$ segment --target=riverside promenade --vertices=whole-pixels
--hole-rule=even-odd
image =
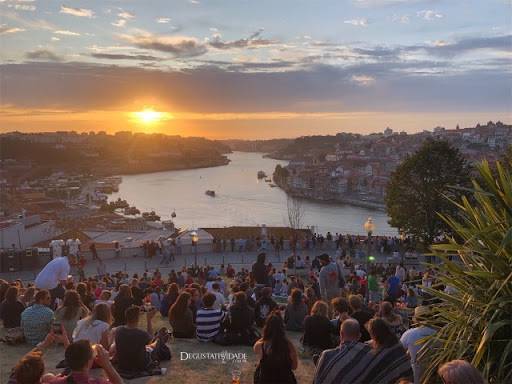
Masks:
[[[131,274],[136,273],[140,274],[147,270],[154,271],[157,267],[165,277],[172,270],[179,271],[182,267],[193,265],[196,261],[199,266],[207,265],[217,267],[230,264],[238,271],[242,268],[250,268],[257,258],[258,251],[249,252],[245,251],[207,252],[191,253],[189,252],[175,256],[175,260],[168,263],[162,263],[162,256],[158,254],[152,258],[144,257],[142,248],[124,248],[118,257],[112,249],[99,250],[98,254],[104,265],[103,267],[98,260],[92,260],[92,254],[88,251],[81,254],[87,260],[84,269],[86,276],[97,275],[100,267],[106,273],[114,273],[121,271]],[[0,273],[0,279],[10,280],[19,279],[25,282],[32,282],[49,259],[45,260],[39,260],[39,267],[33,269],[16,272]],[[287,258],[292,255],[291,250],[285,249],[278,255],[272,250],[267,250],[267,263],[271,263],[276,269],[282,269]],[[334,259],[337,251],[333,248],[324,247],[323,249],[298,250],[297,254],[303,261],[308,255],[311,262],[318,254],[327,253]],[[399,263],[402,257],[390,254],[381,254],[377,252],[370,252],[374,258],[373,263]],[[425,258],[421,255],[415,259],[404,258],[405,264],[420,267]],[[352,261],[356,264],[365,264],[368,258],[361,252],[359,257],[352,257]],[[76,267],[72,267],[71,273],[76,276],[77,272]]]

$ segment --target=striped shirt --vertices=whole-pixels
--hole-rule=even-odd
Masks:
[[[34,345],[44,340],[48,333],[50,332],[52,323],[54,318],[54,312],[49,307],[39,304],[33,304],[33,305],[24,310],[21,315],[21,325],[26,341],[30,344]]]
[[[342,343],[338,348],[325,350],[321,355],[317,364],[314,379],[314,384],[343,384],[362,383],[360,379],[369,362],[371,348],[366,344],[354,341]]]
[[[358,342],[347,342],[340,345],[338,348],[324,351],[318,361],[313,384],[395,384],[400,378],[412,379],[412,370],[410,360],[405,350],[400,343],[387,348],[381,348],[377,350],[372,350],[369,345]]]
[[[198,340],[206,342],[212,340],[218,333],[220,329],[221,323],[224,317],[224,312],[221,310],[213,308],[202,308],[197,310],[196,317],[196,335]]]

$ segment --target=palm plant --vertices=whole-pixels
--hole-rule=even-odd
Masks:
[[[432,316],[425,324],[437,330],[433,336],[426,339],[422,360],[428,363],[422,380],[427,382],[434,377],[439,364],[455,359],[464,359],[470,362],[481,371],[489,383],[512,383],[512,176],[509,164],[502,165],[498,162],[493,170],[486,161],[477,166],[479,174],[478,181],[474,180],[470,198],[464,197],[458,202],[452,202],[458,206],[459,211],[456,217],[440,215],[453,231],[454,236],[446,243],[432,246],[432,253],[442,261],[436,267],[441,284],[452,289],[444,290],[423,288],[442,303],[432,309]],[[457,256],[454,262],[450,256]]]

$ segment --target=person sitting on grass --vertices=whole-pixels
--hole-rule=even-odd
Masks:
[[[35,296],[35,303],[23,311],[21,315],[21,325],[26,341],[30,344],[35,345],[43,341],[50,331],[54,316],[54,312],[48,307],[51,303],[51,297],[48,290],[40,290]]]
[[[135,301],[133,297],[132,291],[128,285],[122,284],[119,288],[119,292],[115,298],[113,304],[112,311],[114,319],[114,326],[118,326],[126,324],[125,313],[126,313],[126,309],[135,304]]]
[[[192,297],[190,293],[186,292],[182,292],[176,301],[171,307],[169,311],[169,321],[172,327],[176,338],[191,338],[195,337],[195,327],[193,321],[193,314],[190,308],[192,301]]]
[[[78,384],[121,384],[124,382],[112,365],[110,361],[108,352],[100,345],[94,345],[94,349],[87,340],[80,340],[69,345],[66,349],[65,354],[65,358],[71,370],[70,374],[66,376],[58,376],[44,382],[50,384],[67,384],[71,383]],[[90,370],[94,362],[102,368],[108,379],[100,378],[94,378],[90,376]]]
[[[275,310],[267,317],[263,330],[263,336],[254,345],[253,349],[259,359],[259,363],[258,368],[255,374],[255,382],[260,384],[269,383],[267,384],[288,383],[292,384],[297,382],[293,371],[297,369],[298,363],[297,351],[292,343],[286,336],[284,324],[281,314],[279,310]]]
[[[149,350],[154,350],[156,346],[152,341],[153,329],[152,324],[152,320],[157,311],[154,307],[151,311],[146,313],[146,320],[147,332],[138,328],[140,316],[140,308],[137,306],[131,306],[125,311],[126,325],[118,327],[114,330],[114,343],[111,348],[111,354],[113,354],[120,370],[128,372],[141,372],[145,371],[151,366],[152,360]]]
[[[317,363],[314,379],[314,384],[328,384],[332,383],[343,384],[349,384],[355,382],[360,382],[356,379],[366,370],[370,355],[371,348],[367,344],[359,342],[361,335],[360,326],[357,320],[348,318],[342,322],[339,333],[340,343],[337,348],[323,351]]]
[[[92,344],[100,344],[108,350],[110,347],[110,329],[112,318],[110,307],[104,303],[96,304],[91,315],[79,321],[78,322],[73,332],[73,341],[83,340],[87,340]]]
[[[335,336],[338,336],[340,333],[341,324],[346,320],[350,318],[349,311],[350,313],[350,307],[348,302],[344,297],[339,297],[332,300],[331,303],[335,313],[335,318],[331,320],[331,325],[332,323],[333,328],[332,330]]]
[[[304,334],[302,340],[304,347],[310,352],[312,356],[332,347],[331,334],[332,326],[328,317],[328,305],[323,301],[318,300],[313,306],[311,311],[311,315],[306,317],[304,323]]]
[[[370,345],[373,349],[370,353],[372,358],[360,381],[369,384],[394,383],[402,379],[413,380],[413,373],[410,359],[402,345],[393,331],[385,320],[378,318],[373,318],[368,323],[368,328],[371,338]]]
[[[213,308],[216,301],[216,297],[212,292],[207,292],[202,299],[203,307],[197,311],[196,318],[196,335],[198,340],[205,342],[212,340],[219,332],[221,328],[221,323],[224,317],[224,313],[221,309]]]
[[[304,320],[307,315],[308,311],[308,307],[304,301],[303,295],[301,290],[297,288],[293,289],[289,298],[289,302],[286,307],[284,316],[284,320],[286,325],[286,329],[290,331],[303,331],[304,327]]]
[[[277,307],[277,303],[272,299],[272,287],[264,287],[261,291],[261,297],[257,301],[255,307],[255,321],[258,327],[262,327],[264,324],[266,319],[271,312]]]
[[[12,328],[16,328],[20,326],[21,319],[21,315],[25,308],[24,304],[18,299],[18,288],[14,286],[10,286],[7,290],[5,294],[5,299],[0,305],[0,318],[3,322],[4,328],[8,329]]]
[[[74,289],[66,291],[62,305],[55,311],[55,320],[60,323],[63,324],[69,339],[72,339],[72,335],[78,321],[89,315],[90,311],[82,302],[79,294]]]
[[[394,312],[393,304],[387,301],[383,301],[380,306],[380,312],[378,315],[379,318],[381,318],[387,322],[389,327],[390,327],[399,339],[405,330],[405,326],[404,326],[402,317]]]
[[[253,345],[254,341],[252,332],[254,323],[254,311],[248,304],[247,297],[245,292],[237,292],[234,296],[233,305],[230,306],[226,324],[226,344],[235,345]]]

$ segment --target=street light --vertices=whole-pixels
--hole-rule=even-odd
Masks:
[[[368,277],[369,271],[369,263],[374,261],[375,257],[370,255],[371,247],[371,236],[375,229],[375,225],[372,218],[370,217],[369,217],[363,226],[365,230],[367,233],[367,256],[365,264],[366,266],[366,272]],[[368,300],[369,293],[367,288],[366,293],[367,298]]]
[[[194,264],[196,268],[197,266],[197,247],[199,238],[198,234],[195,230],[190,233],[192,244],[192,245],[194,248]]]

